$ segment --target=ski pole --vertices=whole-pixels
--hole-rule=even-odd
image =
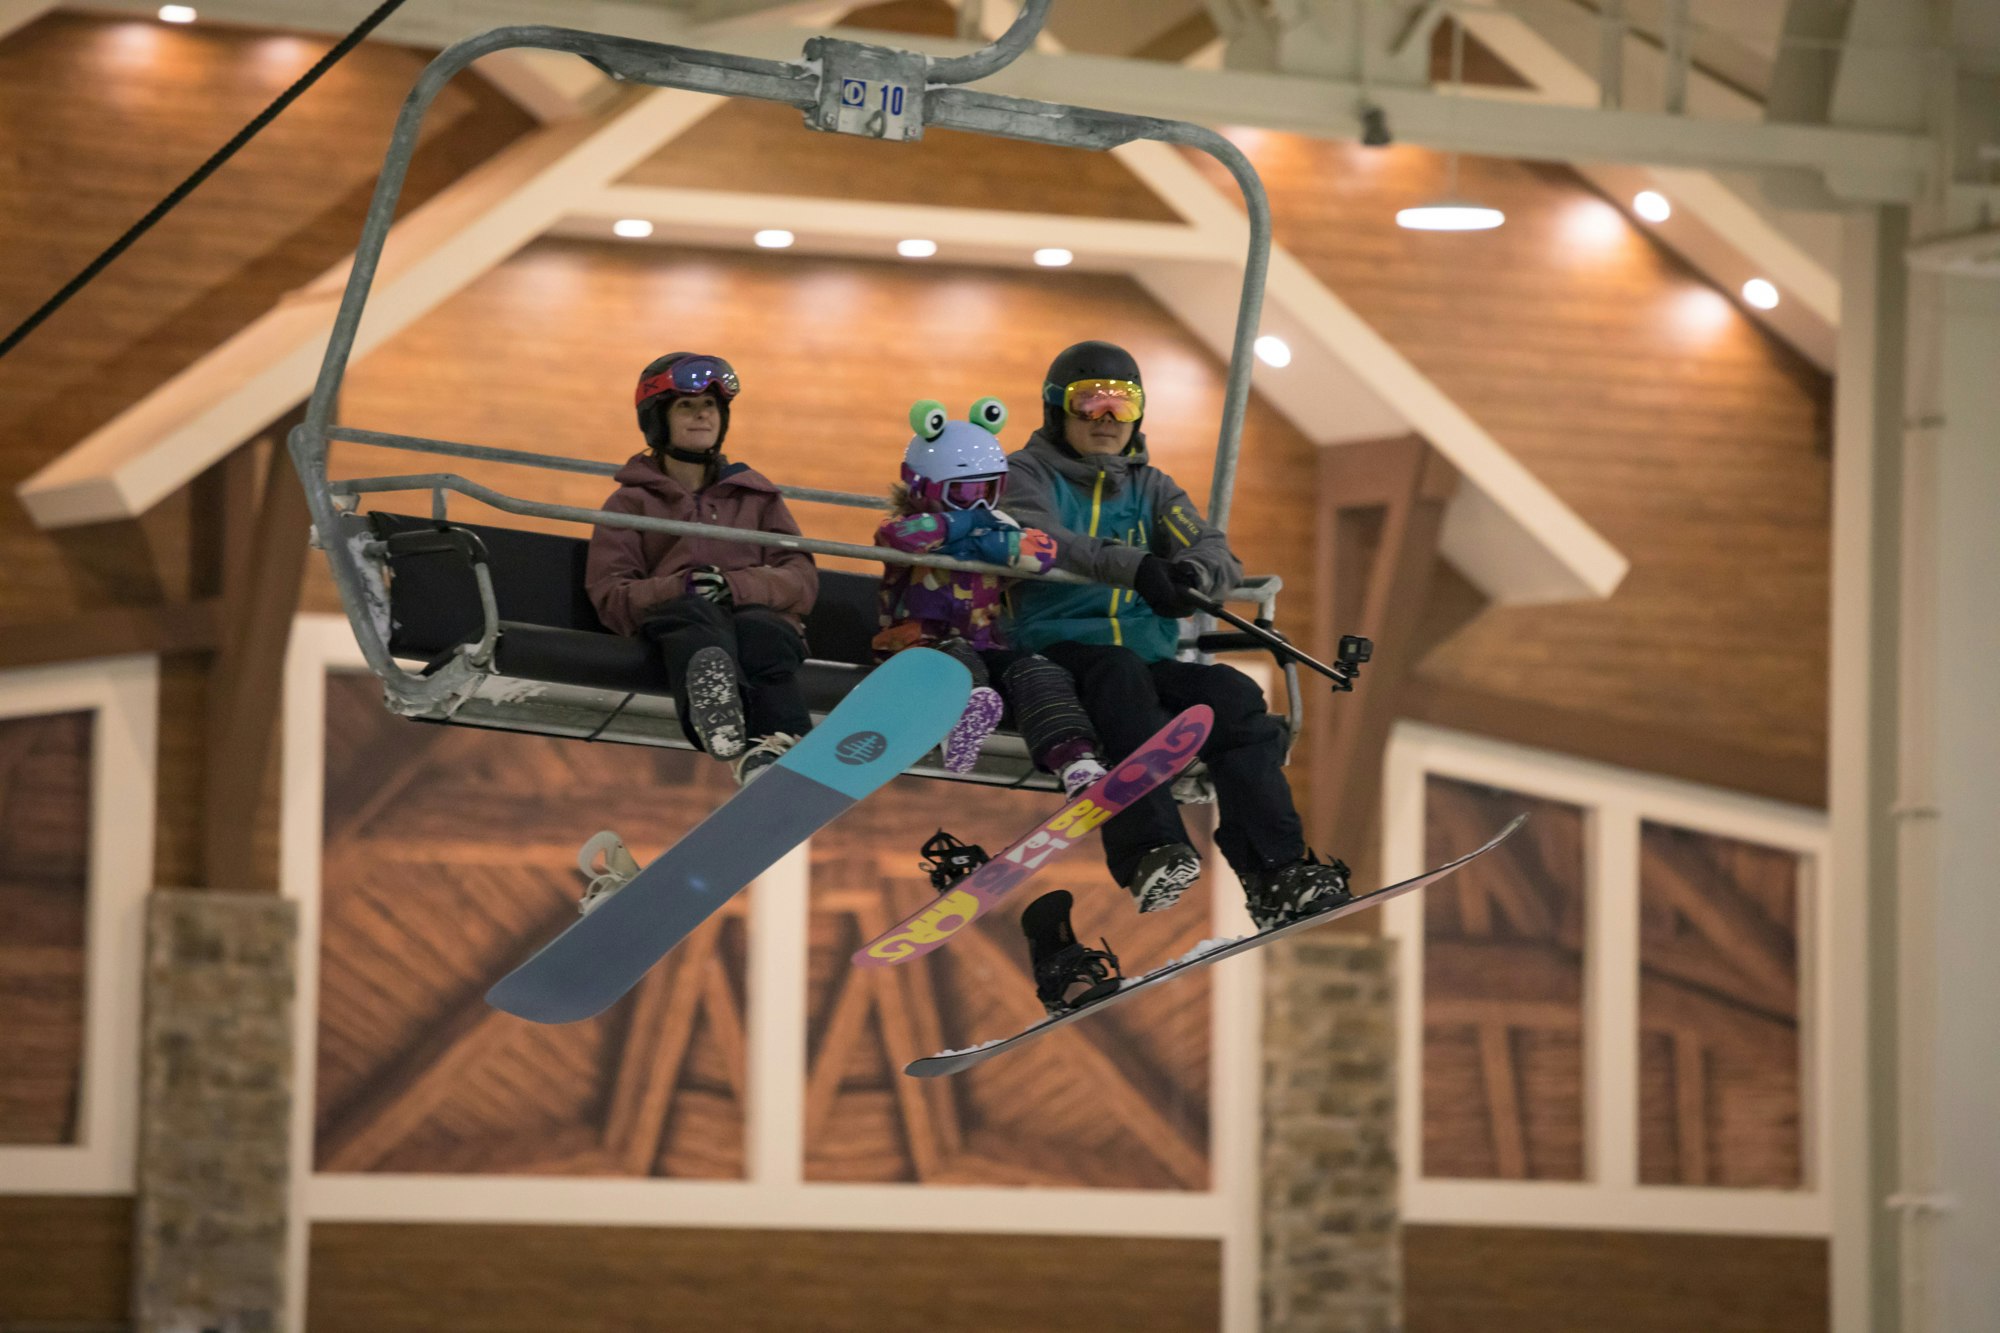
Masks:
[[[1235,615],[1218,602],[1192,589],[1181,588],[1184,597],[1203,611],[1238,628],[1260,642],[1274,653],[1293,660],[1330,679],[1338,691],[1350,690],[1360,665],[1372,656],[1372,641],[1359,636],[1342,636],[1339,666],[1329,666],[1294,646],[1275,630]]]

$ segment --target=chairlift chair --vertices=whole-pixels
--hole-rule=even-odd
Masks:
[[[305,417],[287,441],[345,612],[391,711],[419,720],[582,739],[688,748],[662,673],[643,643],[607,632],[583,591],[586,535],[574,537],[446,520],[445,496],[453,492],[510,514],[776,546],[872,562],[929,565],[1025,577],[1002,567],[803,536],[797,538],[522,499],[444,471],[332,481],[327,462],[332,441],[611,477],[615,464],[352,428],[335,424],[332,416],[424,118],[439,90],[471,62],[503,50],[529,48],[574,54],[622,82],[784,103],[802,110],[807,128],[892,141],[916,141],[929,126],[1099,151],[1146,139],[1195,147],[1220,160],[1239,184],[1248,210],[1248,248],[1211,488],[1211,522],[1226,529],[1268,257],[1271,220],[1261,183],[1247,158],[1221,135],[1193,124],[976,92],[962,86],[1011,63],[1039,32],[1052,0],[1029,0],[998,41],[951,59],[827,37],[812,38],[799,61],[780,62],[545,26],[500,28],[452,45],[421,73],[399,116]],[[822,568],[818,604],[807,620],[803,687],[816,721],[872,666],[876,579]],[[972,773],[954,775],[933,764],[912,770],[929,776],[1054,790],[1055,777],[1035,770],[1017,733],[1003,723]],[[1272,646],[1252,633],[1208,633],[1206,615],[1182,645],[1184,655]],[[1256,626],[1273,624],[1279,578],[1250,577],[1225,600],[1256,605]],[[358,511],[363,494],[428,494],[430,516]],[[780,485],[788,500],[880,509],[880,497]],[[1294,656],[1273,648],[1287,683],[1289,736],[1297,737],[1303,715]],[[1076,575],[1053,570],[1035,578],[1079,584]]]

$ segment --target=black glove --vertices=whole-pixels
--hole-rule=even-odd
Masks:
[[[1169,564],[1169,574],[1177,586],[1193,594],[1205,596],[1203,575],[1199,567],[1189,561],[1176,560]],[[1183,598],[1196,609],[1203,609],[1191,598]]]
[[[1164,618],[1179,619],[1193,614],[1198,608],[1185,597],[1183,589],[1187,586],[1177,574],[1174,566],[1160,557],[1149,554],[1142,558],[1134,577],[1134,588],[1156,614]]]
[[[687,578],[687,590],[690,595],[702,598],[720,606],[729,607],[733,601],[733,595],[725,576],[714,566],[702,566],[689,571]]]

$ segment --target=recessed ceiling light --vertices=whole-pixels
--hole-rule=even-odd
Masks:
[[[1641,218],[1649,222],[1660,223],[1668,220],[1672,215],[1672,206],[1663,194],[1652,190],[1645,190],[1634,196],[1633,209]]]
[[[176,4],[168,4],[161,7],[158,12],[158,17],[165,22],[179,24],[191,24],[198,18],[197,11],[191,6]]]
[[[900,240],[897,245],[898,254],[907,258],[926,258],[935,255],[938,249],[937,243],[931,240],[918,238]]]
[[[1047,247],[1035,250],[1033,260],[1037,265],[1045,267],[1060,267],[1070,265],[1075,257],[1069,249],[1057,247]]]
[[[1398,225],[1407,229],[1434,231],[1471,231],[1497,228],[1505,222],[1504,213],[1500,210],[1460,200],[1447,199],[1423,206],[1399,210],[1396,216]]]
[[[1773,284],[1763,278],[1753,278],[1744,284],[1742,291],[1743,299],[1749,304],[1759,309],[1769,310],[1776,307],[1780,300],[1779,292]]]
[[[754,243],[759,247],[776,249],[791,247],[796,240],[793,232],[783,229],[764,229],[756,232],[753,238]]]
[[[654,223],[644,219],[620,219],[614,223],[613,230],[617,236],[626,238],[639,239],[650,237],[655,231]]]
[[[1284,339],[1275,335],[1262,335],[1256,339],[1254,346],[1255,353],[1260,360],[1275,368],[1284,368],[1292,362],[1292,351]]]

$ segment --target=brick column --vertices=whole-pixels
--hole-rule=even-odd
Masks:
[[[161,891],[149,899],[142,1123],[138,1163],[134,1311],[138,1333],[274,1333],[282,1326],[290,1164],[296,920],[295,904],[271,894]]]
[[[1263,1154],[1263,1329],[1268,1333],[1389,1333],[1401,1329],[1401,1257],[1396,1155],[1396,1059],[1394,942],[1322,928],[1267,950]]]

